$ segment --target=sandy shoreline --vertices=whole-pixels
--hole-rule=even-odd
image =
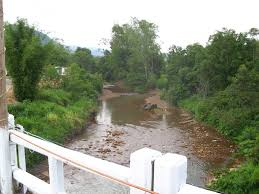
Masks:
[[[145,103],[147,103],[156,104],[158,108],[165,110],[169,108],[169,104],[165,101],[160,98],[160,91],[156,89],[157,90],[153,90],[149,92],[148,93],[149,96],[145,99]]]
[[[106,100],[117,97],[121,96],[121,93],[112,92],[111,90],[107,89],[103,89],[102,92],[102,94],[99,98],[99,100]]]

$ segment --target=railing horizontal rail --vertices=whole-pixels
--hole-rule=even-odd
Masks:
[[[88,171],[99,176],[109,179],[120,184],[135,188],[149,193],[155,194],[156,192],[150,190],[130,183],[128,181],[130,177],[130,168],[117,164],[100,159],[91,156],[75,151],[59,146],[53,143],[48,142],[31,136],[15,130],[9,130],[10,138],[11,141],[19,145],[21,145],[29,149],[50,157],[52,157],[67,164],[83,170]]]
[[[29,149],[37,152],[43,155],[49,156],[61,161],[72,166],[85,170],[87,170],[79,165],[83,164],[88,167],[94,169],[103,173],[106,173],[110,175],[121,179],[127,181],[129,177],[129,168],[124,166],[103,160],[75,151],[59,146],[53,143],[42,140],[14,130],[9,130],[10,134],[10,140],[15,143],[23,146]],[[41,147],[37,146],[36,145],[40,145]]]
[[[32,192],[34,192],[44,194],[50,194],[51,192],[51,188],[49,184],[30,174],[25,171],[22,170],[18,168],[14,168],[13,171],[13,178],[20,183],[29,187]]]

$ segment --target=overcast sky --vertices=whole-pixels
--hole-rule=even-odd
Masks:
[[[259,28],[259,0],[4,0],[4,16],[6,21],[15,22],[17,17],[22,18],[26,18],[30,24],[34,24],[40,29],[46,32],[49,32],[51,37],[63,39],[65,45],[69,45],[85,47],[103,47],[101,41],[103,38],[110,39],[112,26],[117,23],[122,24],[130,21],[131,16],[140,19],[145,19],[158,25],[159,29],[159,42],[164,52],[173,44],[183,46],[197,42],[204,44],[206,43],[210,35],[224,27],[235,29],[237,31],[248,31],[251,27],[255,27]]]

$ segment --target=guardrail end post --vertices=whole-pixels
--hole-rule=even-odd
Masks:
[[[162,153],[158,151],[147,148],[143,148],[143,149],[138,150],[131,154],[130,157],[130,177],[129,182],[148,189],[151,190],[152,188],[152,163],[154,160],[162,155]],[[145,194],[146,192],[133,188],[130,188],[130,194]]]
[[[11,157],[9,141],[9,135],[8,128],[9,126],[4,127],[6,128],[1,128],[0,126],[0,189],[1,193],[6,194],[13,194],[13,187],[12,174],[11,161]],[[8,120],[8,122],[14,123],[14,119],[13,115],[9,115]]]
[[[186,184],[187,174],[187,159],[185,156],[177,154],[168,153],[160,157],[155,160],[154,177],[154,190],[159,193],[162,194],[168,194],[166,193],[174,194],[178,193],[182,187]]]

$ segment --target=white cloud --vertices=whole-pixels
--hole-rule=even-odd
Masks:
[[[161,45],[165,52],[170,45],[174,44],[182,46],[196,42],[205,43],[210,35],[223,27],[232,28],[238,31],[248,31],[251,27],[255,27],[259,28],[259,14],[258,10],[259,4],[259,0],[176,0],[88,0],[4,0],[4,8],[5,20],[14,23],[17,17],[23,18],[27,18],[30,24],[35,24],[41,29],[50,33],[52,37],[63,39],[65,44],[89,47],[100,47],[99,44],[102,38],[110,38],[113,24],[118,23],[122,24],[128,22],[132,16],[141,19],[145,19],[158,25]]]

